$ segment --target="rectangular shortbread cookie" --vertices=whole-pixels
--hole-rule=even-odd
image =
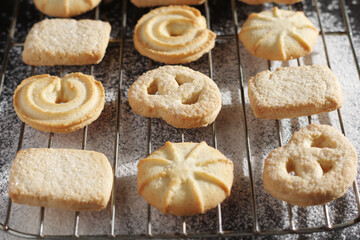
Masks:
[[[97,64],[102,60],[109,41],[111,28],[110,23],[97,20],[85,20],[63,19],[46,19],[35,24],[31,29],[26,38],[22,58],[25,63],[29,65],[44,65],[48,66],[59,65],[78,65]]]
[[[112,187],[113,177],[112,169],[108,160],[104,154],[98,152],[81,150],[67,149],[54,149],[40,148],[38,149],[32,149],[22,150],[18,152],[11,166],[9,184],[9,197],[16,203],[34,206],[39,206],[59,208],[79,211],[84,210],[100,210],[106,207],[110,197]]]
[[[340,84],[337,78],[327,66],[321,65],[314,65],[312,66],[288,67],[277,69],[275,72],[265,71],[259,73],[255,76],[250,78],[248,82],[248,94],[251,106],[256,117],[268,119],[277,119],[298,117],[303,116],[307,116],[324,112],[329,112],[337,109],[341,107],[343,103],[343,96]]]

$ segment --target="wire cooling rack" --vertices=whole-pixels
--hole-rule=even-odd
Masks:
[[[253,135],[254,118],[248,105],[245,71],[249,66],[260,71],[245,60],[250,59],[236,36],[242,25],[238,23],[245,19],[247,14],[260,9],[231,0],[224,3],[225,13],[219,16],[230,15],[231,21],[220,27],[223,22],[210,16],[221,1],[206,2],[198,7],[206,17],[207,23],[218,35],[215,50],[229,43],[236,46],[231,50],[234,76],[231,81],[237,81],[238,100],[230,104],[239,114],[239,119],[235,121],[236,125],[240,125],[241,133],[239,137],[242,147],[246,182],[248,189],[240,207],[245,209],[244,224],[237,217],[234,225],[229,224],[233,211],[228,209],[236,204],[236,200],[219,206],[205,216],[197,216],[190,218],[171,217],[171,223],[176,222],[169,230],[167,225],[160,226],[170,219],[165,218],[149,205],[141,205],[146,208],[141,210],[139,214],[134,215],[135,220],[123,225],[135,224],[134,228],[123,226],[119,211],[125,206],[133,209],[128,211],[135,214],[137,205],[123,205],[118,192],[122,181],[118,181],[119,169],[126,163],[124,151],[133,151],[126,147],[132,136],[124,136],[124,129],[132,121],[141,121],[140,126],[144,136],[140,141],[145,147],[139,147],[145,151],[138,155],[144,157],[152,152],[154,146],[160,145],[156,139],[160,136],[166,141],[168,136],[178,141],[193,140],[201,141],[204,137],[214,148],[226,149],[226,143],[219,142],[217,135],[224,132],[222,117],[205,130],[181,130],[170,127],[159,120],[147,119],[134,115],[128,106],[126,97],[129,79],[133,79],[129,72],[135,72],[139,75],[159,64],[139,55],[133,50],[131,35],[136,20],[149,9],[136,9],[126,1],[112,1],[116,6],[117,21],[113,23],[113,31],[107,54],[118,55],[116,62],[104,59],[106,63],[112,65],[110,76],[106,74],[106,70],[96,66],[84,67],[32,67],[28,68],[24,65],[26,77],[45,71],[61,76],[68,71],[81,71],[100,76],[102,80],[110,78],[115,80],[116,96],[108,96],[107,103],[112,110],[110,115],[112,126],[100,123],[95,126],[99,129],[111,127],[113,146],[107,155],[112,161],[114,175],[111,202],[106,210],[107,214],[100,226],[106,230],[94,233],[83,232],[81,228],[103,214],[94,215],[75,212],[69,221],[63,222],[64,213],[60,211],[53,213],[46,219],[46,208],[26,207],[18,206],[6,197],[8,173],[12,159],[3,159],[2,170],[6,185],[2,184],[2,191],[7,201],[7,207],[2,206],[4,219],[0,224],[4,233],[25,238],[106,238],[126,239],[159,238],[169,239],[176,238],[203,238],[298,234],[306,233],[325,232],[349,227],[356,224],[359,230],[360,212],[359,192],[356,180],[347,194],[352,197],[339,200],[339,206],[327,205],[322,206],[320,211],[311,209],[319,219],[313,224],[304,224],[296,218],[306,217],[307,210],[289,205],[277,200],[272,200],[270,204],[264,202],[263,194],[259,194],[256,190],[262,187],[254,166],[261,164],[252,149],[258,147],[254,142]],[[317,52],[324,57],[326,63],[331,69],[333,64],[329,52],[328,37],[339,36],[348,41],[352,54],[342,56],[350,59],[356,70],[358,80],[360,75],[359,62],[357,58],[352,27],[358,27],[360,23],[355,21],[352,26],[348,14],[355,12],[350,8],[360,2],[346,4],[345,0],[333,1],[328,5],[337,6],[331,13],[337,11],[343,22],[339,30],[335,25],[335,30],[329,30],[324,27],[326,21],[332,21],[327,14],[324,18],[321,10],[326,8],[326,4],[313,0],[291,6],[279,5],[280,9],[305,10],[320,29],[320,48],[317,44]],[[26,25],[27,14],[22,15],[22,11],[35,11],[27,1],[15,0],[3,56],[0,84],[0,102],[10,102],[11,88],[7,84],[8,79],[14,78],[14,64],[11,59],[20,57],[23,42],[18,40],[26,33],[17,21],[28,30],[30,26]],[[90,125],[74,135],[60,135],[52,133],[35,137],[46,139],[47,147],[62,147],[57,138],[70,142],[81,140],[76,148],[87,149],[88,144],[99,132],[91,134],[94,130]],[[274,136],[272,146],[282,146],[293,130],[295,124],[276,120],[269,124]],[[31,134],[40,134],[18,121],[19,136],[11,142],[18,141],[17,147],[6,151],[13,150],[8,156],[14,156],[17,150],[27,147],[35,147]],[[199,63],[201,69],[218,83],[223,94],[227,85],[221,85],[217,67],[211,50]],[[346,135],[346,126],[341,110],[337,110],[335,118],[330,116],[328,122],[339,126],[342,133]],[[44,230],[48,220],[71,227],[59,233]],[[106,5],[108,1],[104,1],[105,6],[101,5],[86,17],[104,20],[101,8],[111,11]],[[358,212],[348,217],[336,217],[345,205]],[[286,215],[272,225],[266,225],[262,219],[265,213],[268,220],[279,215]],[[322,122],[317,116],[309,116],[299,121],[306,125],[315,121]],[[307,59],[296,59],[290,65],[307,65]],[[267,68],[271,70],[279,66],[279,62],[267,61]],[[40,209],[40,215],[31,220],[21,214],[37,213]],[[131,64],[139,60],[136,71],[129,71]],[[261,122],[255,122],[257,132],[262,131]],[[15,115],[11,110],[2,119],[11,118]],[[91,144],[90,149],[103,144],[101,139],[99,143]],[[208,227],[196,227],[201,220]],[[271,3],[260,7],[266,9],[273,7]],[[276,212],[280,204],[286,211]],[[22,226],[21,218],[26,218],[26,227]],[[0,140],[8,138],[4,131]],[[139,232],[131,230],[141,225]],[[196,69],[196,62],[188,65]],[[66,218],[73,213],[65,212]],[[273,197],[267,195],[266,202]],[[134,119],[127,119],[130,113]],[[58,213],[60,220],[54,220]],[[21,223],[11,220],[15,217]],[[136,61],[127,61],[132,57]],[[234,186],[232,195],[236,195]],[[127,228],[127,232],[118,229]],[[235,179],[234,185],[240,181]],[[40,20],[44,17],[38,14]],[[20,37],[16,37],[18,30]],[[231,154],[223,151],[225,155]]]

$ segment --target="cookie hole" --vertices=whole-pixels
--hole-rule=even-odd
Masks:
[[[57,99],[56,97],[55,103],[58,104],[62,104],[67,102],[69,101],[60,97],[58,97]]]
[[[336,142],[335,142],[331,139],[328,137],[322,135],[318,137],[313,139],[311,145],[311,147],[320,148],[336,148],[337,146]]]
[[[63,90],[63,91],[57,93],[54,103],[58,104],[62,104],[66,103],[70,101],[74,98],[76,94],[72,91],[67,91]]]
[[[295,176],[295,168],[293,163],[290,159],[286,164],[286,169],[288,173],[289,174],[293,176]]]
[[[74,98],[75,93],[71,91],[66,91],[62,90],[62,91],[53,93],[52,102],[56,104],[62,104],[66,103],[70,101]]]
[[[325,174],[331,170],[332,169],[332,165],[328,162],[324,161],[318,161],[319,164],[323,172],[323,174]]]
[[[158,90],[157,86],[156,81],[153,81],[147,89],[148,94],[153,95],[157,95],[158,91]]]
[[[175,79],[179,86],[183,85],[185,83],[191,82],[195,79],[189,77],[189,76],[182,74],[177,74],[175,77]]]
[[[69,102],[73,99],[74,99],[77,94],[76,92],[77,92],[72,81],[59,81],[52,85],[41,93],[44,99],[46,99],[49,103],[62,104]]]
[[[166,29],[168,33],[171,37],[176,37],[184,35],[186,33],[190,26],[189,27],[189,23],[181,22],[170,22],[170,23],[166,25]]]
[[[182,103],[186,105],[189,105],[197,103],[200,95],[200,91],[199,93],[194,93],[189,97],[188,98],[183,100]]]

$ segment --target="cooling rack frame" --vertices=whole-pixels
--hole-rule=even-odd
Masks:
[[[249,180],[250,197],[251,201],[252,227],[252,231],[235,230],[237,231],[228,231],[223,229],[221,207],[220,203],[217,208],[217,219],[216,217],[217,228],[210,232],[188,232],[186,222],[183,218],[181,222],[181,231],[172,233],[160,234],[153,234],[152,229],[152,208],[149,204],[147,207],[147,220],[146,233],[137,235],[121,235],[115,234],[116,207],[115,195],[116,197],[116,174],[119,162],[119,149],[121,108],[121,95],[123,80],[124,54],[124,46],[126,41],[132,41],[126,37],[127,17],[127,0],[123,0],[122,5],[120,38],[110,40],[110,44],[119,44],[118,83],[116,127],[116,131],[114,144],[113,167],[113,171],[114,175],[111,202],[111,214],[110,233],[107,235],[79,235],[79,223],[80,217],[79,212],[75,212],[73,234],[69,235],[44,235],[43,231],[44,225],[44,219],[45,207],[40,207],[40,226],[37,234],[32,234],[19,231],[10,227],[9,224],[12,202],[9,198],[6,217],[4,221],[0,223],[2,230],[10,234],[18,237],[35,239],[40,238],[62,239],[73,238],[87,239],[96,238],[135,239],[157,238],[162,239],[187,238],[221,238],[247,236],[261,236],[295,234],[304,234],[330,231],[344,228],[360,223],[360,202],[358,186],[356,180],[353,184],[353,189],[355,194],[358,212],[358,216],[350,220],[339,223],[333,224],[329,216],[329,210],[326,204],[323,207],[325,225],[303,228],[299,228],[295,225],[293,217],[292,206],[288,204],[287,207],[289,223],[289,227],[284,229],[262,229],[258,221],[256,197],[254,186],[254,182],[250,141],[245,102],[244,77],[241,60],[240,47],[240,43],[237,36],[240,26],[238,22],[237,5],[236,0],[231,0],[231,8],[234,34],[228,35],[223,35],[218,37],[218,39],[226,39],[233,38],[236,43],[236,54],[238,66],[240,102],[242,108],[243,128],[245,136],[246,152]],[[346,35],[349,42],[359,78],[360,78],[360,71],[359,62],[356,53],[352,30],[346,8],[345,0],[338,0],[346,31],[342,32],[325,32],[323,25],[323,19],[318,5],[318,0],[313,0],[326,58],[327,65],[331,68],[331,64],[326,41],[327,35],[334,34]],[[11,23],[5,48],[4,58],[1,66],[0,89],[0,94],[2,93],[4,81],[6,80],[6,71],[9,59],[10,48],[23,46],[23,43],[14,42],[14,37],[19,10],[20,0],[16,0],[14,6]],[[152,144],[152,120],[147,118],[147,154],[151,154]],[[212,133],[212,146],[217,149],[216,122],[211,125]],[[208,63],[209,77],[213,78],[213,68],[212,52],[208,52]],[[210,21],[210,11],[208,1],[206,0],[203,6],[206,17],[208,26],[211,26]],[[25,124],[22,122],[17,150],[22,148],[24,134]],[[280,122],[275,119],[278,136],[278,145],[282,146],[284,141],[281,135]],[[337,114],[342,133],[346,136],[346,131],[343,122],[343,117],[339,108]],[[88,127],[83,128],[82,149],[86,149]],[[48,147],[52,147],[52,140],[55,134],[50,132],[48,142]],[[99,20],[99,9],[98,6],[95,10],[94,18]],[[181,140],[184,141],[184,130],[179,130]],[[90,74],[94,74],[94,66],[90,66]],[[152,60],[149,60],[148,69],[152,69]],[[308,123],[312,124],[312,117],[308,115]],[[35,67],[31,67],[31,76],[35,71]],[[60,77],[63,72],[63,67],[60,67]],[[268,66],[271,70],[271,61],[268,61]],[[298,58],[296,64],[301,65]],[[287,8],[291,9],[290,4]]]

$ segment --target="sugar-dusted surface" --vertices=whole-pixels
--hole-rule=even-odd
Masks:
[[[73,210],[97,210],[104,209],[107,205],[110,196],[112,185],[112,170],[108,160],[103,154],[95,151],[91,151],[71,149],[39,148],[32,148],[19,151],[11,166],[9,185],[9,195],[14,202],[24,204],[28,204],[34,206],[45,206],[53,208],[57,208]]]
[[[96,64],[100,62],[103,57],[108,44],[111,27],[109,23],[107,22],[96,20],[81,20],[77,21],[72,19],[45,19],[33,25],[25,40],[24,49],[22,56],[23,61],[29,65],[44,66],[67,65],[79,65]]]
[[[120,103],[120,129],[119,154],[118,158],[115,234],[145,234],[147,225],[147,204],[137,193],[136,184],[136,165],[138,160],[147,156],[146,136],[148,120],[133,113],[128,103],[127,96],[128,88],[135,79],[148,69],[149,60],[137,53],[131,41],[126,41],[124,47],[123,80],[120,90],[121,103],[117,102],[117,95],[119,75],[119,43],[110,43],[103,61],[94,67],[95,78],[103,83],[106,94],[105,108],[98,120],[89,125],[86,149],[103,152],[113,163],[117,107]],[[213,51],[214,79],[222,93],[223,107],[216,121],[217,141],[218,149],[234,162],[234,182],[231,197],[222,204],[223,230],[251,231],[253,226],[245,137],[243,126],[244,122],[241,102],[235,38],[218,40]],[[240,50],[245,86],[245,104],[249,134],[258,219],[261,229],[278,228],[285,228],[289,226],[286,203],[275,199],[264,191],[262,181],[262,170],[264,160],[271,150],[279,146],[276,121],[256,119],[250,106],[247,96],[247,79],[255,74],[268,68],[267,61],[251,56],[240,43]],[[10,165],[16,153],[21,124],[12,107],[12,94],[17,85],[24,79],[31,75],[31,67],[25,65],[21,60],[22,47],[13,47],[10,52],[9,63],[6,73],[3,92],[0,97],[0,187],[0,222],[4,223],[7,207],[7,188]],[[327,42],[332,69],[339,79],[344,93],[344,105],[341,111],[347,136],[360,152],[360,127],[358,119],[360,103],[360,82],[346,35],[326,35]],[[40,208],[13,204],[9,227],[38,235],[40,223]],[[210,0],[211,29],[219,35],[234,34],[230,1],[218,0]],[[75,213],[70,211],[45,209],[44,234],[72,234],[73,230]],[[105,211],[80,214],[79,234],[110,234],[111,211],[109,206]],[[345,196],[329,204],[331,223],[338,223],[355,218],[358,214],[354,194],[351,187]],[[30,1],[22,0],[20,4],[20,12],[15,34],[15,42],[23,42],[27,33],[33,24],[40,20],[40,15]],[[322,14],[324,27],[328,31],[344,31],[338,0],[318,0]],[[121,30],[121,1],[104,0],[100,5],[100,19],[111,23],[112,27],[111,38],[120,38]],[[321,206],[304,208],[293,207],[295,226],[300,228],[324,225],[323,210]],[[180,131],[155,118],[152,122],[152,151],[169,141],[181,141]],[[152,229],[154,234],[161,233],[181,232],[181,218],[165,215],[152,208]],[[360,239],[360,224],[340,231],[307,235],[288,235],[272,238],[289,239],[322,239],[326,238],[341,239]],[[217,229],[216,209],[202,215],[185,218],[188,232],[213,231]],[[70,148],[81,149],[83,132],[80,130],[70,134],[55,134],[51,145],[56,148]],[[38,147],[47,147],[49,135],[25,126],[23,148]],[[358,55],[360,47],[359,0],[346,0],[355,37],[355,43]],[[289,140],[291,133],[308,124],[306,116],[300,118],[281,120],[280,126],[284,144]],[[125,35],[131,39],[136,22],[148,9],[138,9],[128,2],[127,13],[128,19]],[[183,131],[186,141],[205,141],[212,146],[211,127]],[[326,63],[322,40],[319,38],[312,54],[300,59],[300,63],[305,65]],[[332,112],[313,116],[313,122],[332,125],[340,130],[337,112]],[[294,8],[305,12],[315,26],[319,26],[313,2],[308,0],[303,3],[295,4]],[[249,13],[261,11],[262,6],[251,6],[241,3],[236,3],[240,26],[244,21]],[[207,55],[194,62],[185,65],[198,71],[209,74]],[[43,74],[60,75],[60,67],[35,67],[35,74]],[[90,66],[80,67],[64,67],[64,74],[77,71],[90,74]],[[271,70],[284,66],[297,66],[296,59],[288,62],[271,62]],[[12,11],[12,4],[5,4],[7,15],[2,13],[1,18],[6,20]],[[77,18],[94,18],[93,11]],[[17,238],[1,232],[0,238],[13,239]],[[265,4],[265,9],[271,9],[273,4]],[[199,6],[200,11],[205,14],[203,6]],[[2,48],[4,41],[1,37],[0,42]],[[159,63],[153,63],[153,68],[157,67]]]

